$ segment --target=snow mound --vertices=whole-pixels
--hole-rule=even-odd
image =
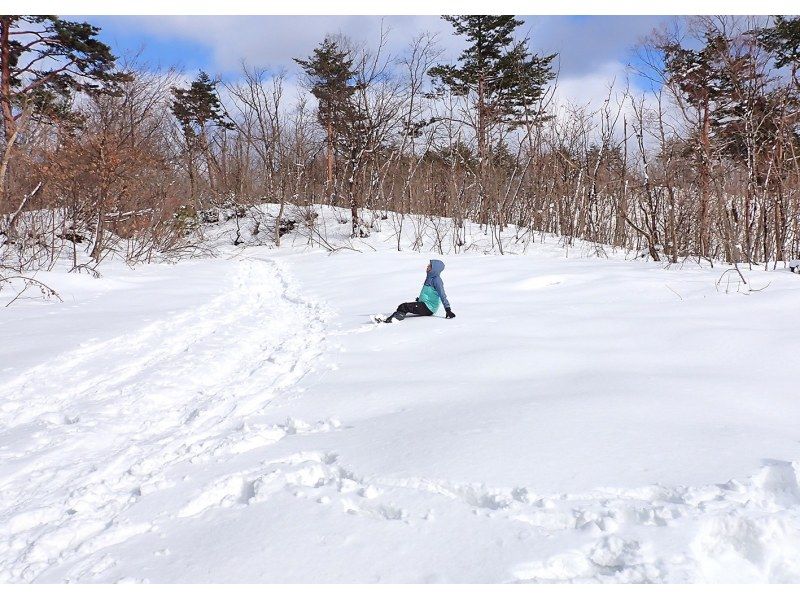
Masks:
[[[671,488],[651,487],[634,490],[605,491],[588,495],[546,499],[550,509],[573,514],[562,519],[565,530],[573,526],[598,538],[580,547],[539,562],[528,563],[517,568],[514,574],[519,581],[538,582],[623,582],[644,583],[661,582],[684,583],[690,582],[719,583],[726,582],[797,583],[800,579],[800,495],[798,491],[798,462],[776,463],[764,465],[759,473],[742,484],[733,480],[723,484],[693,488]],[[671,549],[669,539],[679,534],[689,539],[689,551]],[[538,523],[542,520],[526,516],[525,521]],[[653,532],[646,528],[663,528],[664,532]]]

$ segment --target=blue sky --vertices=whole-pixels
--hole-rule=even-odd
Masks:
[[[111,46],[117,56],[141,53],[141,58],[149,65],[153,67],[161,66],[166,67],[174,66],[191,71],[202,69],[215,72],[213,45],[194,40],[187,36],[170,36],[148,26],[134,17],[82,16],[73,18],[87,21],[101,28],[100,38]]]
[[[460,40],[451,34],[452,26],[435,16],[340,16],[234,16],[214,17],[192,16],[98,16],[70,17],[90,21],[102,29],[100,37],[112,46],[118,56],[141,52],[141,58],[153,66],[179,66],[191,77],[200,69],[227,80],[235,79],[243,59],[251,66],[278,70],[286,68],[291,76],[298,71],[291,58],[309,55],[316,44],[328,33],[340,33],[374,46],[382,23],[390,28],[388,49],[394,53],[402,52],[413,36],[424,31],[438,32],[445,60],[454,60],[460,48]],[[599,16],[524,17],[524,33],[530,37],[533,50],[541,52],[558,52],[560,56],[560,81],[568,94],[576,95],[577,101],[596,96],[608,80],[625,78],[625,66],[636,59],[631,50],[641,37],[670,17],[636,16],[603,17]],[[644,82],[633,75],[631,83],[641,88]]]

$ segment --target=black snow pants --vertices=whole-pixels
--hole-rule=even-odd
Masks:
[[[418,301],[414,302],[401,303],[397,308],[396,313],[404,316],[408,314],[423,316],[430,316],[434,313],[429,309],[425,303]]]

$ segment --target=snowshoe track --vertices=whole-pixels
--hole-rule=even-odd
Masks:
[[[218,296],[199,310],[190,310],[131,333],[60,355],[56,360],[30,369],[0,388],[4,407],[0,418],[0,581],[33,581],[45,569],[72,556],[84,555],[151,529],[148,524],[127,525],[121,515],[143,494],[168,484],[168,468],[197,459],[220,459],[278,441],[293,430],[292,424],[248,428],[247,418],[260,412],[307,373],[324,347],[326,308],[301,298],[282,266],[271,260],[246,259],[236,263],[232,283]],[[3,446],[6,433],[30,438],[24,451],[16,441],[16,453]],[[196,364],[213,364],[200,370]]]

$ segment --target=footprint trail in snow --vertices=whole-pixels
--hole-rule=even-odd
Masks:
[[[25,442],[0,442],[0,581],[32,581],[48,567],[154,530],[153,522],[128,523],[124,513],[144,496],[176,483],[171,473],[179,464],[223,459],[278,441],[304,427],[307,434],[316,427],[296,422],[252,424],[253,418],[289,392],[322,352],[327,313],[322,306],[301,299],[282,268],[274,261],[252,259],[235,263],[234,283],[210,303],[126,335],[60,355],[56,360],[33,368],[0,387],[3,407],[0,417],[3,440],[26,438]],[[317,429],[331,430],[331,423],[322,423]]]

